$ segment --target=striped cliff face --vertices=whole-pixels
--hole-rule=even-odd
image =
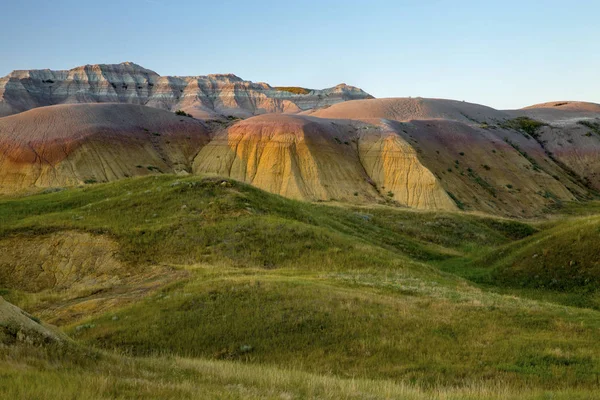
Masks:
[[[111,102],[138,104],[172,111],[183,109],[197,117],[210,118],[221,115],[230,115],[245,117],[272,112],[294,112],[331,105],[347,100],[371,98],[368,94],[357,88],[342,84],[332,88],[321,90],[308,90],[304,95],[274,88],[265,83],[255,83],[243,80],[232,74],[217,74],[204,76],[184,77],[161,76],[154,72],[132,63],[88,65],[64,71],[40,70],[15,71],[0,80],[0,117],[39,107],[60,104]]]

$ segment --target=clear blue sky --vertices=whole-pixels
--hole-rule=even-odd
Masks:
[[[359,86],[377,97],[398,97],[413,96],[449,98],[480,103],[499,108],[516,108],[539,102],[555,100],[580,100],[600,102],[600,0],[497,1],[389,0],[294,0],[263,1],[221,0],[217,1],[115,0],[88,2],[65,0],[3,0],[0,4],[0,75],[4,76],[12,70],[40,68],[66,69],[85,64],[133,61],[164,75],[196,75],[230,72],[248,80],[268,82],[273,85],[295,85],[313,88],[329,87],[341,82]]]

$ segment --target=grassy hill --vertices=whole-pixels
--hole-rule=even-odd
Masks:
[[[54,323],[75,340],[78,350],[62,356],[60,349],[3,348],[0,354],[0,394],[20,398],[52,390],[66,398],[74,393],[98,393],[98,398],[131,397],[140,392],[156,398],[207,396],[227,398],[365,398],[368,394],[375,398],[548,398],[589,398],[597,390],[600,371],[600,313],[594,305],[596,274],[592,241],[597,230],[594,204],[586,208],[591,215],[583,220],[567,214],[545,221],[520,221],[463,213],[422,212],[385,206],[361,207],[304,203],[286,199],[231,180],[197,177],[151,176],[25,197],[0,199],[0,248],[7,249],[0,256],[0,295],[35,316]],[[106,260],[101,274],[88,265],[95,259]],[[562,265],[557,272],[547,270],[552,265]],[[71,384],[61,389],[59,382],[66,379]],[[557,279],[561,284],[536,284]],[[77,252],[68,245],[77,239]],[[27,264],[19,254],[30,254]]]

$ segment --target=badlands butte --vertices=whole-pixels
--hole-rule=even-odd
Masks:
[[[211,175],[232,178],[285,197],[310,201],[333,201],[360,204],[389,204],[427,210],[467,210],[514,217],[534,216],[559,203],[594,198],[600,188],[600,104],[567,101],[551,102],[516,110],[499,110],[462,101],[418,98],[375,99],[363,90],[343,84],[322,91],[295,87],[273,87],[265,83],[252,83],[230,74],[187,77],[163,76],[130,62],[115,65],[88,65],[65,71],[38,70],[15,71],[0,80],[0,194],[20,194],[52,188],[92,184],[151,174]]]

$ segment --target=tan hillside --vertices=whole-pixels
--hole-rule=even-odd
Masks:
[[[0,118],[0,192],[9,192],[35,187],[61,186],[114,180],[129,176],[146,175],[153,172],[178,173],[191,171],[191,161],[199,149],[209,141],[208,131],[201,122],[187,117],[181,117],[169,112],[141,106],[120,104],[81,104],[45,107],[8,117]]]
[[[546,156],[543,149],[537,142],[528,140],[520,133],[499,128],[491,129],[484,129],[453,121],[435,120],[431,121],[412,121],[408,123],[391,122],[387,123],[414,146],[423,165],[433,172],[438,178],[443,188],[450,193],[464,209],[483,211],[494,214],[523,216],[538,212],[556,201],[564,201],[575,200],[575,195],[582,196],[587,192],[577,182],[573,182],[569,176]]]
[[[545,109],[552,109],[564,111],[574,111],[593,112],[600,113],[600,104],[588,102],[570,101],[555,101],[553,102],[549,102],[537,104],[523,108],[524,110]]]
[[[454,205],[432,174],[418,162],[414,149],[399,136],[385,131],[379,127],[361,123],[348,123],[298,116],[267,115],[253,118],[240,122],[220,133],[198,155],[194,163],[194,172],[226,176],[252,184],[260,188],[288,197],[307,200],[337,200],[355,202],[394,200],[403,205],[419,208],[455,209]]]
[[[357,100],[338,104],[327,108],[317,110],[313,112],[309,111],[310,115],[326,118],[363,120],[376,119],[387,119],[399,121],[404,121],[430,119],[443,119],[454,120],[469,123],[480,123],[503,119],[508,117],[505,113],[488,107],[476,104],[453,100],[418,98],[387,98],[383,99]]]

